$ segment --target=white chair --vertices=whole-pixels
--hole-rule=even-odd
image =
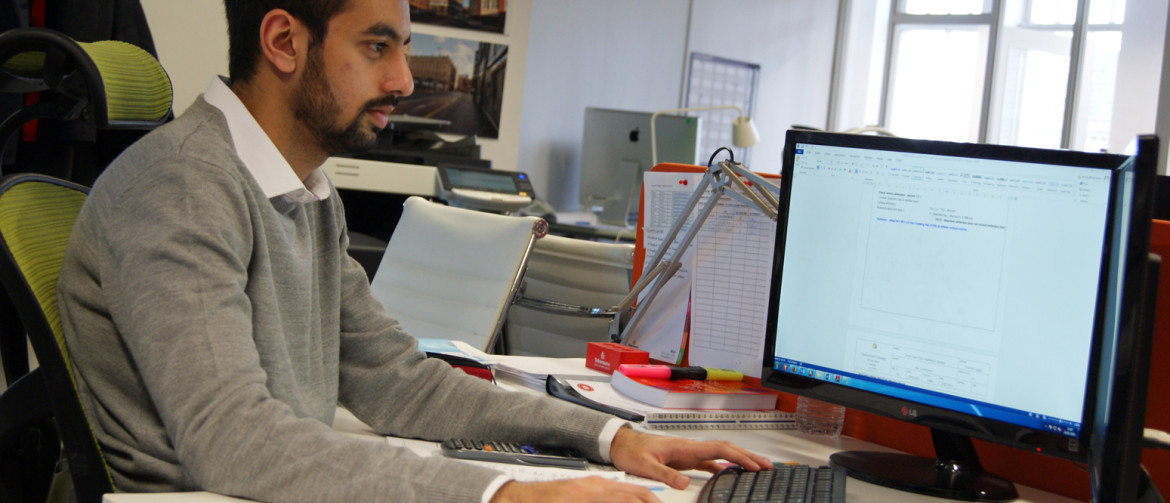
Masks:
[[[550,235],[536,242],[528,267],[521,294],[509,310],[504,327],[504,349],[507,354],[533,356],[562,357],[584,357],[588,341],[608,341],[608,327],[614,313],[613,308],[630,289],[634,245],[630,244],[605,243]]]
[[[406,199],[402,214],[371,284],[372,291],[392,317],[396,318],[409,333],[417,337],[462,340],[489,353],[496,344],[506,311],[519,289],[534,242],[547,232],[547,222],[535,217],[514,217],[449,207],[416,197]]]

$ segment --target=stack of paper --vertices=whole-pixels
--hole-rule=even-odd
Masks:
[[[607,379],[577,379],[568,377],[562,379],[565,385],[586,400],[614,408],[644,415],[644,426],[651,429],[788,429],[795,428],[795,414],[772,409],[744,410],[665,409],[646,404],[627,397],[612,388]]]
[[[565,375],[582,378],[604,378],[608,376],[601,372],[586,368],[584,358],[554,358],[500,355],[488,355],[489,363],[496,372],[506,374],[516,379],[527,387],[544,392],[546,387],[546,379],[550,374],[559,375]]]

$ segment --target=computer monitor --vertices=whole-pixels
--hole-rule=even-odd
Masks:
[[[1116,211],[1113,220],[1116,231],[1110,240],[1109,287],[1106,293],[1105,327],[1101,353],[1096,412],[1093,418],[1089,466],[1092,500],[1098,502],[1161,501],[1141,498],[1157,493],[1140,464],[1155,310],[1161,260],[1156,256],[1150,256],[1151,220],[1154,215],[1157,190],[1158,139],[1154,136],[1138,137],[1137,154],[1123,166],[1118,185]]]
[[[1088,462],[1097,397],[1108,291],[1125,282],[1110,276],[1117,197],[1127,156],[800,131],[789,131],[785,147],[778,232],[761,379],[766,386],[930,427],[937,459],[878,452],[838,452],[830,459],[856,478],[920,493],[965,500],[1004,501],[1016,498],[1013,484],[981,469],[971,437],[1080,462]]]
[[[595,108],[589,107],[585,112],[579,192],[583,210],[598,213],[599,222],[612,225],[631,226],[636,221],[643,174],[652,168],[650,121],[652,113]],[[673,115],[661,115],[656,118],[655,130],[658,162],[700,164],[701,118]]]

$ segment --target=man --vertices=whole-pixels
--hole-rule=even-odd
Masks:
[[[347,256],[343,211],[334,189],[319,168],[328,155],[369,146],[399,99],[413,91],[407,62],[410,28],[407,0],[226,0],[230,40],[230,82],[216,78],[184,115],[135,144],[110,166],[95,185],[76,224],[59,282],[61,317],[83,402],[120,491],[203,490],[261,500],[284,501],[653,501],[646,488],[593,478],[543,483],[516,483],[495,471],[440,458],[419,458],[407,451],[340,435],[330,429],[336,405],[343,405],[380,433],[437,440],[450,437],[535,442],[576,447],[595,460],[681,488],[688,480],[675,469],[717,470],[716,458],[758,469],[768,460],[723,442],[694,442],[636,432],[611,417],[544,397],[506,392],[425,357],[371,295],[362,268]]]

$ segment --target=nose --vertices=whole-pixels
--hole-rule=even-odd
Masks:
[[[383,91],[387,94],[395,94],[401,97],[410,96],[413,92],[414,88],[413,77],[409,65],[409,55],[404,51],[399,53],[398,57],[393,58],[393,62],[389,67],[383,79]]]

